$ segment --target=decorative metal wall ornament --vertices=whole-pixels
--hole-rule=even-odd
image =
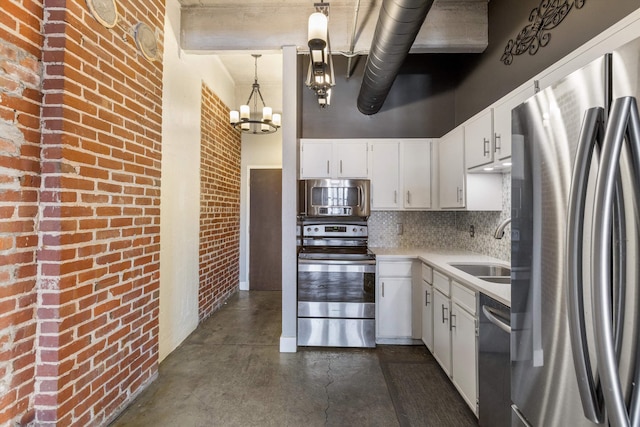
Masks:
[[[584,6],[586,0],[541,0],[540,5],[532,10],[529,17],[530,24],[521,30],[515,39],[510,39],[506,46],[503,54],[500,60],[506,65],[511,65],[514,55],[520,55],[528,51],[530,55],[535,55],[538,51],[540,47],[545,47],[550,41],[551,35],[548,31],[552,30],[560,24],[573,8],[580,9]]]

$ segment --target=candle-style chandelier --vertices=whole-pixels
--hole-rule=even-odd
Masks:
[[[281,115],[273,112],[271,107],[266,106],[262,95],[260,91],[260,86],[258,82],[257,67],[257,60],[262,56],[259,54],[251,54],[255,59],[255,77],[252,86],[252,90],[246,104],[240,106],[240,111],[234,110],[230,111],[230,123],[235,128],[245,133],[258,134],[267,134],[276,132],[281,126]],[[258,97],[263,105],[261,116],[258,108]],[[253,110],[250,108],[253,104]]]

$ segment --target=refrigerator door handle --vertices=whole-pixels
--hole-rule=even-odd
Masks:
[[[608,420],[614,426],[622,426],[637,425],[640,400],[636,386],[630,400],[630,412],[627,409],[618,371],[618,358],[616,352],[612,321],[611,270],[609,251],[611,250],[614,197],[619,170],[620,154],[627,135],[632,153],[636,180],[639,169],[640,120],[636,99],[632,97],[622,97],[613,101],[609,121],[606,128],[600,164],[596,180],[591,253],[593,261],[591,271],[594,294],[593,299],[595,334],[598,359],[598,369],[601,377]],[[637,381],[639,373],[636,365],[634,381]],[[639,203],[637,190],[634,195],[635,203]],[[628,413],[632,414],[632,421]]]
[[[598,107],[586,110],[578,143],[571,184],[568,211],[567,244],[567,308],[571,346],[579,392],[585,416],[591,421],[597,424],[604,422],[602,398],[602,391],[593,373],[587,342],[583,287],[583,242],[585,210],[587,191],[587,181],[595,147],[603,138],[604,108]]]

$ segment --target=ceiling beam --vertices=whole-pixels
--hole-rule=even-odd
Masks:
[[[306,51],[307,23],[308,16],[314,11],[311,4],[288,3],[284,2],[276,3],[246,4],[240,8],[237,3],[218,3],[214,6],[203,6],[183,7],[181,11],[181,48],[188,52],[201,53],[222,53],[232,51],[280,51],[284,45],[297,45],[299,50]],[[435,0],[411,50],[412,53],[476,53],[484,51],[488,42],[487,1],[471,0]],[[330,5],[329,28],[331,48],[333,52],[349,52],[355,9],[339,3]],[[378,16],[380,3],[363,2],[360,7],[354,52],[364,54],[368,53]]]

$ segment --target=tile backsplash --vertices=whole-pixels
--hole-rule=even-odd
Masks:
[[[503,207],[502,212],[466,211],[426,211],[422,212],[404,211],[373,211],[369,218],[369,245],[373,247],[389,247],[412,248],[416,247],[435,248],[449,250],[465,250],[495,257],[510,262],[510,225],[505,228],[505,236],[501,239],[496,239],[492,236],[502,220],[510,217],[511,205],[511,174],[506,172],[503,176]],[[473,224],[475,236],[471,237],[470,229]]]

